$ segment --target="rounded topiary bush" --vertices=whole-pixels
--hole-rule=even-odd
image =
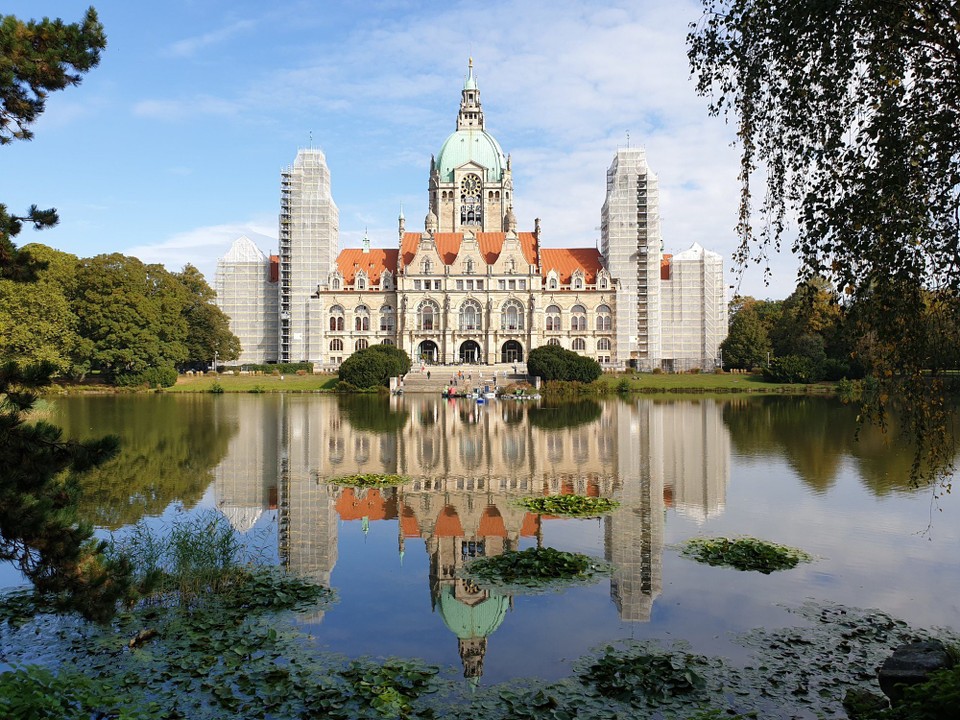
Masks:
[[[602,368],[597,361],[554,345],[546,345],[531,350],[528,357],[527,366],[529,374],[541,377],[546,381],[556,380],[589,383],[599,378],[602,373]]]

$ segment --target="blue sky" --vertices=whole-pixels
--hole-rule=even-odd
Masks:
[[[706,101],[695,94],[686,59],[686,26],[701,16],[697,1],[566,2],[562,0],[499,2],[328,2],[228,0],[167,0],[161,3],[108,0],[94,3],[109,39],[101,62],[77,87],[53,94],[31,140],[0,148],[0,199],[16,212],[34,203],[60,210],[60,226],[38,233],[25,229],[17,243],[41,242],[83,257],[118,251],[177,270],[189,261],[212,280],[216,261],[240,234],[250,235],[265,252],[276,249],[279,174],[310,141],[325,152],[340,213],[341,247],[359,246],[366,228],[373,246],[393,247],[397,239],[397,215],[402,204],[408,229],[422,228],[430,157],[453,130],[468,58],[473,57],[488,129],[512,157],[519,230],[529,229],[541,217],[545,247],[583,247],[597,244],[607,168],[619,146],[642,145],[660,181],[663,236],[667,252],[679,252],[696,242],[727,257],[728,285],[738,282],[729,260],[736,246],[737,155],[731,126],[707,114]],[[765,286],[761,266],[749,265],[739,282],[740,293],[782,298],[795,288],[796,263],[787,255],[772,258],[772,281]],[[0,13],[78,20],[90,2],[7,0]]]

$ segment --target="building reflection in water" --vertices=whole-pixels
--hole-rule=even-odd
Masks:
[[[669,506],[698,521],[722,512],[729,473],[730,441],[718,405],[712,401],[656,403],[648,400],[580,403],[573,411],[502,401],[486,404],[415,396],[362,401],[381,405],[357,412],[357,400],[342,401],[281,395],[240,409],[241,427],[216,475],[217,503],[240,530],[251,526],[264,507],[278,506],[280,560],[291,570],[328,585],[337,559],[338,521],[397,521],[399,554],[411,538],[422,539],[428,554],[431,604],[457,639],[466,678],[481,676],[488,637],[499,627],[513,603],[509,595],[488,592],[456,575],[472,557],[491,556],[542,540],[544,524],[562,521],[530,514],[514,502],[522,496],[574,493],[612,498],[622,503],[620,510],[603,518],[605,559],[614,565],[609,592],[622,621],[647,621],[661,588],[664,513]],[[385,473],[405,475],[411,480],[398,488],[362,491],[327,484],[327,479],[356,473]],[[261,478],[253,478],[255,468],[264,468]]]

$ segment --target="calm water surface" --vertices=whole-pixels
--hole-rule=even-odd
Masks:
[[[486,406],[414,396],[394,399],[282,395],[70,397],[56,402],[55,420],[74,438],[116,433],[124,439],[122,456],[87,479],[84,515],[106,531],[119,531],[144,517],[159,524],[204,507],[221,511],[261,555],[337,589],[339,603],[304,621],[321,648],[346,655],[420,657],[490,682],[531,675],[552,679],[570,674],[570,663],[598,645],[623,638],[684,639],[700,651],[740,657],[730,633],[800,623],[787,609],[810,599],[881,609],[919,626],[960,628],[960,526],[955,496],[935,500],[930,489],[912,490],[907,479],[911,457],[895,438],[869,430],[855,441],[855,410],[820,398],[746,398],[694,401],[610,400],[557,407],[495,401]],[[539,545],[605,557],[617,568],[612,577],[592,586],[537,596],[490,594],[456,580],[455,573],[470,557]],[[770,576],[702,566],[680,557],[674,545],[695,535],[750,535],[802,548],[817,556],[816,562]],[[564,520],[531,516],[514,503],[521,496],[572,492],[610,497],[622,502],[621,510],[601,520]],[[362,493],[328,484],[330,477],[369,472],[401,473],[411,480],[400,488]],[[0,572],[0,586],[20,582],[9,568]]]

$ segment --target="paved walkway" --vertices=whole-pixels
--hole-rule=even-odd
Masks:
[[[521,363],[516,365],[510,364],[484,365],[427,365],[422,368],[416,364],[403,379],[402,385],[404,393],[418,393],[441,394],[453,385],[460,391],[466,391],[475,387],[483,387],[488,385],[492,388],[496,386],[503,387],[519,381],[527,381],[525,364]]]

